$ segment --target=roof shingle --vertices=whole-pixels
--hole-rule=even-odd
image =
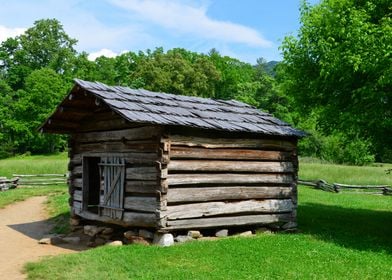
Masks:
[[[288,136],[301,137],[306,136],[304,132],[293,128],[288,124],[274,117],[270,114],[263,112],[252,106],[235,100],[218,100],[198,97],[177,95],[158,92],[153,92],[142,89],[135,89],[119,86],[108,86],[104,84],[96,82],[91,82],[75,79],[76,85],[85,90],[107,105],[112,110],[120,115],[129,122],[148,123],[163,125],[170,125],[185,126],[199,128],[243,132],[249,132],[270,135]],[[46,124],[41,127],[45,128]]]

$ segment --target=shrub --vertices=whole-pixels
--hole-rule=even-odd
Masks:
[[[375,155],[370,152],[371,148],[370,142],[363,140],[357,138],[347,142],[343,152],[343,158],[344,162],[350,163],[356,165],[363,165],[371,163],[375,161]]]
[[[316,157],[326,161],[341,164],[343,163],[357,165],[365,165],[374,162],[375,158],[374,154],[372,152],[371,145],[369,141],[361,139],[357,136],[351,137],[345,134],[337,132],[327,136],[321,134],[316,131],[314,131],[307,137],[300,141],[298,146],[299,148],[299,154],[302,156],[307,156]]]

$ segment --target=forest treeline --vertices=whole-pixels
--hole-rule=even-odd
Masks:
[[[37,21],[23,34],[0,43],[0,157],[26,153],[47,153],[66,149],[66,137],[57,135],[42,135],[36,130],[70,89],[75,78],[102,82],[111,85],[120,85],[178,94],[224,99],[235,99],[255,106],[308,132],[309,136],[299,143],[301,156],[311,156],[339,163],[364,164],[375,161],[392,162],[392,116],[391,112],[392,48],[391,8],[387,0],[362,1],[344,0],[325,0],[313,7],[304,2],[301,7],[301,27],[297,36],[289,36],[284,39],[281,48],[284,60],[275,65],[261,58],[253,65],[222,55],[215,48],[204,54],[178,48],[165,51],[161,49],[123,53],[113,58],[100,57],[91,62],[88,58],[88,53],[75,51],[77,40],[68,36],[57,19],[43,19]]]

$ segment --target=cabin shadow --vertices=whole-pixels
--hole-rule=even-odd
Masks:
[[[298,206],[298,221],[301,232],[306,234],[310,234],[319,239],[334,243],[338,245],[354,249],[361,250],[384,252],[392,254],[392,221],[392,212],[347,208],[335,206],[331,206],[313,203],[308,203]]]
[[[8,225],[8,227],[12,228],[12,229],[29,237],[38,241],[40,239],[45,235],[47,235],[50,229],[50,227],[48,227],[48,222],[47,220],[44,220],[40,221],[25,223]]]
[[[50,235],[53,229],[59,226],[59,223],[53,223],[56,221],[65,221],[65,223],[68,223],[69,214],[65,213],[52,218],[33,222],[17,224],[7,225],[10,228],[22,234],[27,236],[32,239],[36,240],[37,242],[44,237]],[[51,245],[54,246],[73,250],[78,251],[82,251],[88,249],[84,244],[86,242],[82,242],[79,244],[62,243],[56,244]]]

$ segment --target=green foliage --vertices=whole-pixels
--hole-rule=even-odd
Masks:
[[[350,138],[341,133],[335,133],[327,136],[323,135],[316,131],[313,131],[308,137],[300,141],[298,146],[300,154],[304,156],[309,156],[316,157],[329,162],[339,163],[339,164],[343,163],[357,165],[363,165],[373,163],[375,159],[374,155],[371,151],[371,146],[370,142],[356,137]]]
[[[159,91],[185,95],[211,97],[215,96],[215,84],[219,78],[219,74],[212,63],[208,60],[206,56],[181,49],[173,49],[165,53],[162,48],[157,48],[154,52],[148,51],[145,53],[140,52],[137,60],[138,62],[134,70],[130,75],[132,84],[143,84],[144,88],[155,91]]]
[[[54,19],[38,20],[23,34],[14,38],[10,38],[0,44],[0,99],[2,106],[0,110],[1,124],[0,140],[1,140],[0,156],[4,157],[14,153],[23,153],[27,151],[46,153],[64,149],[65,142],[64,137],[56,136],[40,135],[37,131],[38,127],[64,96],[69,86],[67,78],[71,71],[76,52],[73,48],[76,42],[67,35],[58,21]]]
[[[282,48],[284,59],[282,67],[284,89],[286,93],[294,96],[293,101],[296,107],[304,116],[316,109],[319,113],[317,130],[327,134],[333,134],[337,131],[347,134],[348,136],[357,135],[367,143],[371,143],[372,148],[376,150],[377,159],[381,159],[385,149],[390,150],[392,143],[385,135],[392,135],[392,104],[391,100],[392,62],[392,33],[391,16],[392,10],[389,1],[381,1],[325,0],[311,7],[304,1],[301,10],[301,26],[298,37],[286,37],[283,43]],[[361,145],[356,143],[355,148]]]
[[[65,144],[64,137],[38,134],[37,129],[54,109],[66,94],[67,88],[60,75],[53,70],[47,68],[43,68],[38,70],[34,70],[26,79],[25,86],[25,90],[18,90],[19,99],[15,104],[15,108],[14,127],[16,124],[19,128],[19,132],[15,132],[19,140],[19,151],[25,147],[29,147],[34,151],[42,153],[50,153],[63,148]],[[31,116],[36,116],[32,121]]]
[[[370,145],[368,141],[363,140],[356,138],[349,138],[343,134],[335,133],[322,139],[323,142],[322,147],[320,154],[320,158],[331,162],[340,163],[349,163],[357,165],[362,165],[374,162],[374,155],[370,151]]]
[[[23,88],[25,78],[33,71],[45,67],[51,68],[57,73],[62,73],[66,72],[70,69],[72,60],[76,52],[73,48],[77,41],[68,37],[59,21],[55,19],[46,19],[36,21],[33,27],[28,29],[25,33],[14,38],[10,38],[0,44],[0,61],[3,61],[0,65],[0,71],[7,81],[10,86],[15,90]]]

